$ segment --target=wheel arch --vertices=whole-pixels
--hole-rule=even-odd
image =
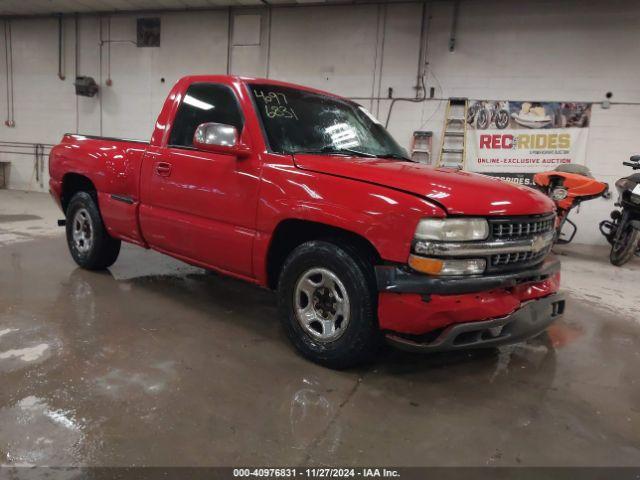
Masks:
[[[69,172],[64,175],[62,179],[62,184],[60,200],[61,206],[65,215],[70,201],[73,196],[80,191],[84,191],[92,195],[97,202],[96,192],[97,192],[95,185],[91,179],[85,175],[73,172]]]
[[[266,258],[266,264],[267,286],[272,289],[276,288],[283,264],[290,253],[298,246],[308,241],[315,240],[324,240],[354,249],[361,253],[365,259],[375,265],[382,261],[380,254],[374,245],[367,239],[361,235],[350,230],[319,222],[296,219],[285,219],[278,224],[273,232]]]

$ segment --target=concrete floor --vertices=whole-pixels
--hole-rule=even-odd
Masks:
[[[309,363],[294,353],[278,324],[273,294],[243,283],[207,273],[155,253],[126,245],[110,272],[94,273],[78,270],[67,253],[62,230],[52,226],[59,215],[45,195],[0,191],[0,465],[372,465],[601,465],[640,465],[640,323],[638,284],[640,258],[620,270],[607,264],[607,249],[577,246],[564,250],[564,285],[570,293],[566,318],[541,337],[526,344],[491,351],[423,356],[385,350],[376,364],[353,371],[335,372]]]

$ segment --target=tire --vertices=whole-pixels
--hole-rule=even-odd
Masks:
[[[484,130],[488,128],[490,123],[491,113],[485,108],[481,108],[478,112],[476,116],[477,120],[476,121],[476,125],[477,129]]]
[[[640,241],[640,231],[633,228],[629,225],[627,225],[628,231],[623,234],[623,238],[618,248],[616,248],[618,244],[614,243],[610,255],[610,262],[616,266],[621,266],[628,262],[635,254],[638,248]]]
[[[68,247],[73,260],[81,267],[88,270],[102,270],[112,265],[118,257],[121,245],[120,241],[109,236],[104,226],[95,198],[87,192],[78,192],[72,198],[68,206],[66,214],[66,234]]]
[[[468,108],[466,118],[466,122],[471,125],[474,123],[476,115],[477,108],[474,107],[476,106],[472,106]]]
[[[495,122],[497,129],[504,129],[508,126],[509,122],[509,112],[506,110],[502,109],[498,111]]]
[[[377,320],[377,292],[372,265],[355,248],[328,241],[309,241],[297,247],[286,259],[281,272],[278,285],[278,301],[281,319],[289,339],[302,355],[316,363],[335,369],[343,369],[370,361],[378,350],[382,342]]]

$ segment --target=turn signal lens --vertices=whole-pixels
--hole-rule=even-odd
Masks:
[[[418,256],[413,254],[409,256],[409,264],[414,270],[431,275],[465,275],[482,274],[486,267],[486,259],[454,259],[442,260]]]
[[[435,275],[440,273],[443,267],[444,261],[436,259],[422,257],[414,255],[409,255],[409,264],[413,269],[418,271],[424,273]]]

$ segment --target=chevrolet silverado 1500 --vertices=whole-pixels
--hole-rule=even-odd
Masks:
[[[122,241],[157,250],[194,265],[215,270],[277,291],[283,325],[294,346],[305,356],[328,367],[343,368],[370,359],[383,339],[407,350],[435,351],[496,346],[520,341],[541,333],[565,308],[559,288],[559,262],[549,254],[554,236],[554,207],[550,200],[536,191],[472,173],[414,163],[374,117],[359,104],[325,92],[275,81],[227,76],[189,76],[178,81],[166,99],[149,142],[69,134],[50,152],[50,191],[64,212],[68,247],[73,258],[84,269],[104,269],[116,262]]]

